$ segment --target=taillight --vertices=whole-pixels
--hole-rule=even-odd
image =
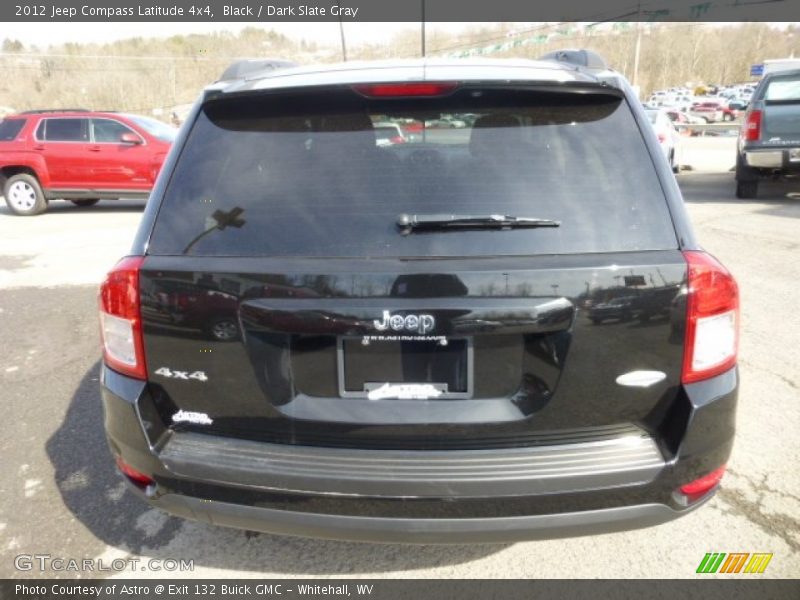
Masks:
[[[372,97],[426,97],[443,96],[452,92],[458,87],[457,83],[416,82],[418,83],[396,83],[364,84],[352,86],[354,90],[363,96]]]
[[[705,495],[719,484],[726,470],[726,466],[724,465],[711,472],[695,480],[681,486],[678,491],[687,502],[693,502],[699,499]]]
[[[703,252],[689,251],[683,253],[688,263],[688,286],[685,345],[682,378],[682,383],[692,383],[715,376],[731,368],[736,364],[738,347],[739,308],[738,287],[732,275],[713,257]]]
[[[755,141],[759,140],[761,133],[762,115],[762,111],[758,110],[753,110],[747,114],[743,128],[743,132],[745,141]]]
[[[393,144],[402,144],[406,142],[405,138],[401,136],[392,136],[389,141]]]
[[[149,475],[148,475],[139,471],[124,461],[121,457],[116,457],[116,463],[118,468],[123,475],[124,475],[134,483],[140,486],[145,487],[155,482]]]
[[[126,375],[139,379],[146,379],[146,369],[140,311],[139,271],[144,257],[125,257],[108,274],[100,288],[99,301],[102,340],[104,360],[109,367]]]

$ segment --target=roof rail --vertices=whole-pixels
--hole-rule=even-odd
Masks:
[[[599,54],[591,50],[579,49],[563,49],[548,53],[540,57],[540,60],[552,60],[572,64],[578,67],[593,70],[609,70],[607,63]]]
[[[231,81],[245,78],[257,74],[265,74],[270,71],[282,68],[286,68],[298,66],[297,63],[282,59],[252,59],[241,59],[234,62],[227,67],[218,80],[220,82]]]
[[[44,109],[32,110],[24,111],[18,114],[41,114],[45,113],[66,112],[91,112],[87,109],[81,108],[60,108],[58,109]]]

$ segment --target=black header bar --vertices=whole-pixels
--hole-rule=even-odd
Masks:
[[[800,17],[800,4],[795,0],[640,0],[504,0],[275,0],[271,2],[258,0],[55,0],[4,0],[0,5],[0,21],[7,22],[170,22],[259,22],[263,23],[302,22],[416,22],[423,20],[429,22],[494,22],[517,21],[531,22],[674,21],[792,21]]]

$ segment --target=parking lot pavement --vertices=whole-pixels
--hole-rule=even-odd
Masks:
[[[729,136],[703,136],[705,137],[682,138],[681,150],[679,154],[681,166],[689,169],[694,172],[724,172],[732,169],[735,165],[736,144],[737,138]]]
[[[723,488],[709,504],[685,518],[650,529],[591,537],[493,546],[410,546],[343,543],[252,534],[182,521],[149,508],[128,493],[112,465],[104,443],[98,387],[98,327],[96,317],[96,285],[106,268],[127,250],[143,204],[102,202],[93,208],[55,207],[41,217],[17,218],[0,209],[0,337],[2,341],[0,447],[4,467],[0,487],[0,577],[40,575],[14,570],[13,557],[22,554],[49,554],[54,557],[81,558],[164,558],[194,559],[194,570],[170,576],[511,577],[692,577],[705,552],[774,552],[765,576],[795,578],[800,570],[800,373],[800,321],[796,290],[800,275],[800,184],[767,183],[756,201],[735,200],[731,167],[734,141],[706,138],[691,147],[689,156],[703,156],[695,169],[678,176],[700,241],[737,275],[742,297],[741,384],[737,439]],[[136,576],[160,576],[163,572],[137,571]],[[45,576],[71,576],[75,574],[48,571]]]
[[[36,217],[22,218],[11,215],[4,202],[0,203],[0,288],[27,286],[49,287],[55,285],[96,284],[115,262],[128,251],[145,203],[142,199],[119,201],[103,201],[92,207],[76,207],[71,202],[59,201],[51,202],[47,212]]]

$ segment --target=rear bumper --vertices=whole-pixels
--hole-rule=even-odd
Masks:
[[[780,170],[789,172],[800,171],[800,147],[793,148],[745,149],[743,153],[745,163],[748,167],[765,169]]]
[[[414,519],[343,515],[296,512],[207,500],[174,494],[152,497],[139,493],[154,506],[181,517],[212,524],[273,534],[368,542],[438,544],[497,543],[601,534],[657,525],[674,519],[696,509],[702,502],[680,511],[661,504],[646,504],[604,509],[553,514],[506,517]]]
[[[738,375],[735,368],[715,378],[686,387],[681,399],[660,416],[661,428],[647,432],[644,426],[617,439],[535,447],[452,451],[395,451],[343,448],[323,448],[269,444],[164,430],[148,402],[147,385],[103,368],[103,395],[107,436],[113,452],[135,468],[152,476],[156,483],[143,488],[132,485],[137,494],[152,505],[182,517],[220,525],[279,534],[364,541],[428,543],[502,542],[596,534],[656,525],[690,513],[712,495],[688,506],[673,492],[677,487],[709,472],[727,461],[732,445]]]
[[[189,481],[202,481],[224,486],[276,491],[307,495],[431,499],[450,498],[454,500],[487,496],[510,497],[573,493],[589,489],[607,489],[651,483],[665,468],[664,458],[652,438],[640,432],[615,439],[525,448],[503,448],[484,450],[411,451],[407,450],[367,450],[343,448],[288,447],[284,445],[218,438],[194,433],[173,434],[157,455],[161,462],[174,477]]]

